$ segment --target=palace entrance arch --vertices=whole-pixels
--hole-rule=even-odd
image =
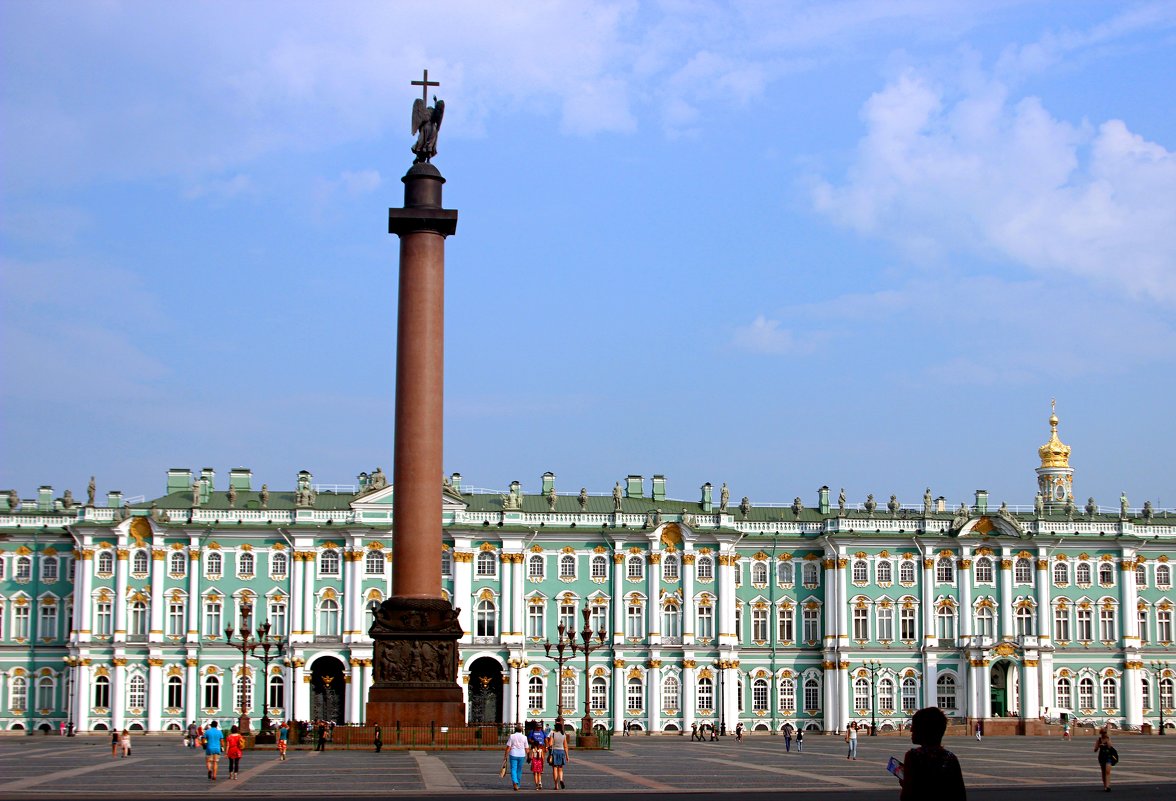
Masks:
[[[989,680],[991,711],[991,717],[1009,717],[1011,712],[1019,710],[1019,686],[1017,664],[1009,659],[1001,659],[991,664],[989,668]]]
[[[505,688],[503,670],[498,661],[489,657],[481,657],[472,662],[469,671],[468,723],[473,724],[501,724],[503,720],[503,695]]]
[[[312,663],[311,680],[311,703],[310,708],[311,720],[335,721],[338,725],[344,723],[346,692],[345,669],[343,663],[337,658],[330,656],[320,656]]]

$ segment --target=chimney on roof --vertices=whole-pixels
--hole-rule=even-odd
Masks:
[[[988,510],[988,490],[979,489],[975,491],[975,509],[978,514],[987,514]]]
[[[712,485],[708,482],[701,486],[702,493],[701,504],[703,512],[709,513],[713,512],[712,489]]]
[[[829,514],[830,510],[830,488],[826,485],[819,488],[819,497],[818,506],[819,510],[822,515]]]
[[[550,471],[543,473],[541,480],[541,484],[542,486],[541,493],[545,496],[549,495],[554,489],[555,485],[555,474]]]
[[[664,475],[656,474],[652,478],[652,499],[655,501],[664,501],[666,497],[666,480]]]
[[[461,491],[462,474],[458,472],[454,472],[451,476],[451,484],[456,492],[460,493]]]
[[[251,480],[252,474],[250,469],[242,467],[230,469],[229,476],[229,486],[239,491],[251,491]]]
[[[52,510],[53,506],[53,491],[51,486],[47,485],[43,485],[38,489],[37,510],[41,512],[47,512]]]
[[[199,479],[200,489],[200,500],[201,504],[206,504],[209,500],[214,487],[215,472],[213,468],[203,468]]]
[[[643,497],[643,476],[630,474],[627,477],[626,497],[633,498],[639,498]]]
[[[192,470],[185,468],[173,468],[168,470],[167,475],[167,485],[166,494],[181,493],[190,492],[192,483]]]
[[[121,490],[111,490],[107,492],[107,508],[120,508],[123,504],[123,495]]]

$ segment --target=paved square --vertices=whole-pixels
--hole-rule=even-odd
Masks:
[[[0,739],[0,798],[184,798],[226,794],[254,798],[328,797],[338,799],[396,796],[475,797],[512,793],[509,781],[498,777],[502,752],[453,752],[449,753],[345,751],[293,751],[283,764],[272,751],[247,752],[238,781],[228,781],[225,760],[217,783],[208,781],[200,752],[181,747],[178,736],[137,736],[131,758],[111,758],[108,740],[97,738],[24,737]],[[785,753],[782,737],[748,737],[742,744],[729,737],[717,743],[691,743],[686,737],[616,738],[612,752],[574,752],[566,776],[568,791],[585,798],[612,797],[619,793],[690,794],[696,798],[727,796],[762,798],[784,794],[821,794],[822,799],[897,799],[898,784],[884,769],[889,755],[901,756],[910,743],[898,737],[861,738],[857,761],[846,760],[843,741],[837,737],[809,736],[803,753]],[[950,740],[946,745],[959,755],[971,798],[1103,798],[1092,738],[1069,741],[1010,737]],[[1176,798],[1176,737],[1120,737],[1115,740],[1123,759],[1112,775],[1114,790],[1135,800]],[[526,774],[523,789],[533,794],[530,774]],[[543,792],[552,792],[549,768]]]

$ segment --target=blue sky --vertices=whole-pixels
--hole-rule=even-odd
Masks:
[[[1029,504],[1051,397],[1056,399],[1081,498],[1176,506],[1172,453],[1176,450],[1176,4],[883,1],[682,3],[6,3],[0,6],[0,304],[4,370],[0,371],[0,484],[30,496],[41,483],[81,496],[92,473],[102,493],[161,494],[168,467],[252,467],[256,482],[287,489],[304,467],[323,483],[349,483],[360,470],[391,469],[397,241],[386,233],[386,208],[402,204],[400,177],[410,164],[412,81],[427,67],[447,107],[435,162],[447,178],[446,204],[462,215],[447,251],[446,467],[477,487],[535,489],[547,469],[561,491],[607,492],[624,474],[667,474],[670,495],[693,499],[707,480],[758,502],[814,501],[819,486],[916,502],[926,486],[957,504],[979,487],[1012,504]]]

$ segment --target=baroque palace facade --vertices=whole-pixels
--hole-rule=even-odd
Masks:
[[[730,504],[726,485],[691,502],[666,498],[664,477],[630,476],[606,495],[559,494],[549,472],[533,495],[514,482],[506,494],[471,491],[456,473],[440,487],[445,542],[438,565],[463,626],[460,670],[471,722],[566,717],[577,724],[586,700],[596,720],[619,731],[624,720],[644,731],[685,731],[696,723],[744,723],[749,730],[843,730],[851,720],[898,728],[920,706],[937,705],[955,719],[1055,717],[1067,710],[1081,720],[1132,728],[1173,715],[1173,560],[1176,555],[1176,511],[1075,505],[1069,455],[1052,416],[1049,441],[1039,449],[1036,503],[1024,508],[995,507],[980,490],[969,505],[951,508],[928,492],[920,504],[848,504],[821,487],[814,506]],[[244,705],[252,716],[362,722],[373,669],[369,610],[391,592],[393,489],[378,470],[347,492],[314,487],[310,473],[299,473],[293,493],[253,489],[249,470],[231,470],[224,490],[216,490],[214,470],[172,469],[162,498],[128,505],[117,491],[97,506],[93,481],[85,504],[42,486],[35,500],[0,494],[0,729],[55,729],[69,720],[80,730],[176,730],[191,720],[233,719]],[[225,644],[225,626],[240,628],[242,600],[288,645],[268,669]],[[543,651],[561,623],[580,630],[585,607],[592,631],[605,631],[604,647],[559,665]]]

